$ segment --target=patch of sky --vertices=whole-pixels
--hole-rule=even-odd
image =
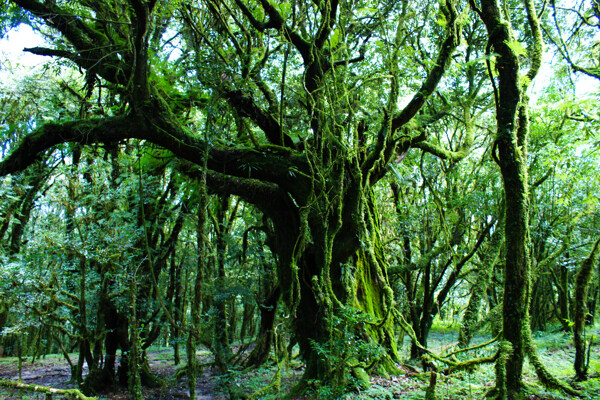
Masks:
[[[27,25],[22,24],[6,32],[8,33],[0,40],[0,74],[4,75],[8,71],[14,70],[18,67],[32,68],[40,66],[49,61],[48,57],[36,55],[24,51],[24,49],[38,46],[42,46],[46,44],[44,38]]]

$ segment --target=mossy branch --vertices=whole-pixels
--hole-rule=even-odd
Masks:
[[[557,389],[561,390],[568,394],[581,397],[582,393],[574,389],[554,376],[549,372],[540,358],[533,341],[529,327],[529,320],[528,317],[524,324],[525,327],[523,336],[526,354],[534,368],[538,377],[538,378],[545,387]]]
[[[526,0],[525,3],[529,25],[532,32],[533,40],[532,46],[530,50],[531,64],[530,68],[527,74],[528,81],[531,82],[537,74],[541,66],[543,50],[543,42],[539,18],[538,20],[537,14],[533,0]]]
[[[442,148],[442,147],[428,141],[421,141],[413,146],[424,151],[440,158],[454,162],[460,161],[468,155],[472,144],[474,139],[472,133],[467,135],[461,146],[458,151],[453,151]]]
[[[291,171],[301,172],[305,170],[304,160],[294,152],[279,146],[265,146],[259,151],[249,148],[226,149],[208,146],[206,142],[174,121],[159,117],[153,118],[158,111],[151,104],[145,117],[116,117],[69,121],[62,123],[47,123],[26,136],[7,157],[0,161],[0,176],[21,171],[33,164],[44,152],[61,143],[79,143],[83,145],[119,142],[129,138],[145,140],[170,151],[177,157],[191,162],[196,165],[202,165],[204,151],[208,151],[208,168],[218,172],[242,178],[253,178],[269,182],[276,182],[282,184],[293,193],[298,193],[299,181],[303,181],[305,176]]]
[[[117,56],[117,52],[127,54],[128,49],[123,46],[118,46],[113,43],[103,34],[84,22],[82,18],[67,11],[66,8],[60,7],[54,2],[40,2],[33,0],[14,0],[13,2],[46,22],[48,26],[52,27],[61,32],[66,39],[75,47],[76,52],[70,52],[54,49],[35,48],[26,50],[35,54],[64,57],[72,60],[81,67],[90,70],[111,82],[118,84],[126,84],[126,78],[130,73],[131,66]],[[130,24],[126,21],[110,21],[119,24]]]
[[[500,335],[498,334],[492,339],[488,341],[471,347],[459,349],[447,354],[441,356],[446,358],[449,357],[454,356],[463,352],[474,350],[485,347],[493,343],[499,339]]]
[[[448,35],[441,46],[435,63],[419,90],[403,110],[397,115],[393,119],[391,123],[391,129],[393,133],[404,125],[414,117],[424,104],[427,99],[434,91],[451,61],[452,55],[460,42],[462,22],[460,21],[453,1],[445,1],[447,17],[448,23],[447,25]]]
[[[482,364],[490,364],[496,362],[500,353],[496,352],[495,354],[491,356],[475,358],[468,360],[460,362],[456,362],[450,365],[448,369],[445,370],[445,373],[448,374],[456,371],[467,370],[471,370],[475,367]],[[495,337],[494,341],[497,339]]]
[[[88,397],[83,394],[80,390],[76,389],[58,389],[40,385],[32,384],[26,384],[22,382],[10,380],[0,379],[0,386],[16,389],[20,389],[29,391],[36,392],[44,393],[48,395],[52,395],[54,394],[68,397],[69,398],[80,400],[97,400],[97,397]]]
[[[491,363],[496,361],[499,355],[499,352],[492,356],[486,357],[482,357],[464,361],[456,361],[448,358],[453,354],[460,353],[462,350],[446,355],[438,355],[423,346],[419,341],[412,327],[396,309],[395,314],[397,320],[408,335],[417,347],[432,358],[449,366],[447,370],[449,372],[468,369],[480,364],[487,363]],[[492,340],[483,344],[484,345],[472,347],[475,348],[482,348],[496,341],[497,337]]]

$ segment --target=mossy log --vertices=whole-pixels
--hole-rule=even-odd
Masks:
[[[25,390],[35,392],[45,393],[47,395],[46,398],[51,398],[52,395],[58,395],[65,396],[72,399],[83,400],[97,400],[97,397],[89,397],[85,396],[82,392],[77,389],[58,389],[40,385],[32,384],[26,384],[22,382],[18,381],[0,379],[0,386],[16,389]]]

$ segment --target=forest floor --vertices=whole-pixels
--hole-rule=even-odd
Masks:
[[[217,376],[211,366],[210,354],[206,351],[198,351],[198,361],[205,365],[197,381],[196,398],[200,400],[218,400],[231,398],[230,393],[243,393],[250,395],[268,386],[276,376],[277,368],[275,364],[255,370],[234,370],[226,376]],[[421,364],[400,366],[404,373],[390,378],[372,377],[370,388],[342,396],[347,399],[423,399],[430,380],[429,373],[421,373]],[[437,399],[482,399],[487,391],[494,385],[494,365],[483,365],[472,371],[457,372],[448,376],[438,372],[436,391]],[[189,398],[185,375],[179,379],[175,378],[177,369],[173,364],[171,348],[153,348],[148,353],[151,370],[164,381],[163,387],[152,389],[144,388],[144,398],[151,400],[181,400]],[[545,364],[553,374],[563,380],[568,381],[575,375],[572,366],[574,355],[571,337],[560,332],[552,333],[545,332],[534,335],[538,350]],[[22,363],[21,378],[24,383],[42,385],[57,388],[74,388],[73,384],[68,383],[70,376],[69,366],[63,358],[53,355],[35,361],[27,360]],[[600,399],[600,338],[600,326],[588,332],[588,337],[594,338],[590,354],[589,373],[593,379],[577,384],[587,399]],[[281,382],[279,390],[273,389],[256,398],[265,399],[283,398],[299,379],[302,373],[302,365],[299,360],[293,359],[280,370]],[[531,366],[527,364],[525,370],[525,380],[529,387],[529,394],[523,398],[535,400],[570,399],[559,393],[547,391],[540,387]],[[439,352],[456,343],[457,335],[455,330],[438,328],[430,334],[429,349]],[[19,376],[17,358],[0,358],[0,379],[18,380]],[[0,399],[6,400],[19,399],[44,399],[44,395],[25,391],[0,388]],[[102,400],[125,400],[129,398],[126,388],[110,392],[102,393],[97,397]],[[493,344],[490,348],[476,350],[464,355],[464,359],[490,355],[496,350]],[[318,396],[314,394],[294,398],[332,398],[323,388]],[[407,353],[410,343],[406,337],[402,350]],[[486,337],[478,337],[476,341],[485,341]],[[439,371],[445,367],[440,364]],[[53,399],[61,398],[55,395]]]

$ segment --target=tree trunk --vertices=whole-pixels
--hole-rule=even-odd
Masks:
[[[555,294],[549,277],[542,274],[538,278],[533,285],[531,297],[531,303],[529,312],[531,316],[530,321],[530,328],[533,332],[546,330],[546,323],[552,317],[552,308],[555,297]]]
[[[541,361],[534,346],[529,326],[530,274],[529,194],[527,168],[527,148],[529,129],[527,86],[535,77],[541,64],[542,42],[540,26],[532,0],[525,0],[527,18],[534,43],[530,50],[531,64],[525,80],[519,78],[519,57],[511,47],[514,40],[509,21],[505,20],[497,0],[481,0],[481,9],[476,9],[486,26],[489,39],[488,49],[497,53],[496,68],[498,75],[498,88],[494,85],[496,108],[497,132],[491,155],[500,167],[503,180],[506,207],[505,220],[505,236],[506,246],[504,280],[503,325],[501,346],[496,368],[496,389],[498,398],[516,398],[523,387],[522,377],[524,356],[528,356],[538,376],[546,386],[556,387],[572,394],[577,392],[552,376]]]
[[[459,347],[464,348],[468,347],[471,340],[476,331],[476,326],[479,316],[481,303],[485,296],[495,267],[499,260],[501,245],[504,238],[503,224],[504,226],[504,209],[501,207],[499,220],[488,244],[480,253],[481,266],[477,272],[477,278],[471,289],[471,295],[461,323],[458,340]]]
[[[397,372],[392,363],[399,361],[395,340],[394,329],[390,301],[392,294],[385,277],[360,250],[352,264],[344,267],[348,269],[347,282],[355,281],[347,287],[352,295],[347,302],[331,305],[326,302],[331,301],[320,287],[317,279],[308,280],[314,285],[306,285],[301,282],[301,299],[296,312],[295,333],[299,343],[301,352],[306,362],[306,368],[303,378],[304,382],[316,379],[335,386],[346,386],[349,371],[364,384],[369,384],[365,380],[365,372],[369,365],[379,364],[378,373],[384,375]],[[380,349],[377,353],[357,353],[357,348],[373,346]],[[377,358],[380,363],[373,363]]]
[[[360,208],[364,213],[354,213],[356,219],[342,223],[347,229],[341,228],[337,237],[327,236],[325,227],[316,226],[310,230],[315,244],[308,245],[302,255],[299,280],[300,288],[300,300],[296,310],[295,331],[306,366],[302,381],[319,380],[334,387],[345,387],[351,372],[361,385],[368,386],[368,376],[365,372],[375,365],[381,375],[398,372],[393,362],[399,361],[396,345],[393,318],[393,292],[388,282],[385,263],[379,237],[378,214],[370,198],[371,192],[361,193]],[[325,218],[320,216],[312,220],[315,224]],[[331,246],[329,253],[326,246]]]
[[[204,282],[206,263],[206,252],[205,231],[208,196],[204,187],[200,194],[200,202],[198,210],[198,219],[196,228],[198,251],[198,255],[195,274],[195,281],[190,302],[190,321],[186,344],[187,358],[187,378],[190,400],[194,400],[196,395],[196,381],[197,369],[196,352],[200,331],[199,332],[201,319],[200,315],[203,302],[203,295],[202,286]]]
[[[171,285],[173,285],[173,298],[172,302],[173,316],[175,323],[170,327],[171,331],[174,362],[175,365],[179,365],[180,361],[180,351],[181,329],[183,318],[183,299],[181,277],[181,265],[177,266],[175,260],[175,251],[172,256],[172,269],[175,272],[171,274],[172,278]]]
[[[141,346],[139,334],[137,311],[137,279],[135,271],[128,271],[131,281],[129,285],[129,298],[130,304],[129,323],[128,323],[130,330],[129,334],[130,348],[127,356],[128,374],[128,386],[131,400],[143,400],[141,376],[140,375],[141,353]]]
[[[274,323],[278,304],[281,292],[281,288],[278,284],[276,287],[271,289],[263,303],[259,305],[260,313],[260,325],[256,343],[254,348],[244,363],[246,367],[257,367],[263,364],[268,358],[271,348],[274,336]]]
[[[217,294],[214,298],[213,303],[215,314],[212,321],[214,334],[212,346],[215,354],[215,362],[223,374],[228,370],[228,365],[233,353],[230,346],[230,339],[228,323],[228,302],[229,296],[222,294],[227,290],[226,285],[226,263],[228,247],[227,240],[233,220],[235,217],[237,206],[232,210],[230,210],[230,196],[221,196],[218,201],[216,214],[213,218],[214,227],[216,234],[216,253],[215,262],[217,282],[216,288]],[[230,216],[226,215],[231,211]]]
[[[253,337],[255,334],[255,318],[256,307],[254,302],[248,301],[243,302],[242,318],[242,322],[240,328],[239,337],[240,341],[245,341],[249,337]]]
[[[593,276],[594,271],[594,267],[597,262],[600,245],[600,238],[594,244],[589,256],[583,263],[576,276],[575,299],[575,312],[573,329],[574,335],[575,354],[574,367],[577,381],[583,381],[587,379],[587,366],[585,362],[586,350],[585,335],[586,313],[586,306],[588,294],[588,288]]]
[[[480,16],[487,28],[490,48],[498,55],[496,66],[499,76],[499,87],[496,93],[496,109],[497,131],[493,149],[493,155],[500,168],[503,180],[506,205],[505,222],[505,234],[506,246],[504,280],[503,335],[504,343],[510,344],[510,353],[499,356],[503,363],[497,365],[497,387],[499,398],[504,397],[506,391],[511,398],[522,389],[522,373],[524,357],[524,346],[522,333],[527,316],[529,301],[529,234],[527,170],[525,162],[527,141],[526,136],[518,137],[518,112],[522,100],[518,57],[508,44],[513,40],[509,22],[505,20],[497,0],[481,0]]]
[[[558,266],[560,273],[559,277],[561,282],[557,283],[559,296],[560,321],[562,325],[565,332],[570,332],[571,330],[570,321],[571,323],[570,310],[569,282],[568,277],[569,271],[563,264]]]

